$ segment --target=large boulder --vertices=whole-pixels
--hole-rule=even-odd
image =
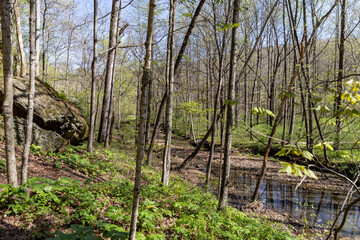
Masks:
[[[36,80],[36,91],[34,99],[34,119],[33,144],[41,146],[45,150],[55,150],[69,143],[73,144],[77,144],[84,140],[88,137],[89,127],[86,120],[83,116],[78,108],[72,103],[59,97],[59,93],[50,86],[42,81]],[[19,144],[23,143],[28,104],[28,79],[16,77],[18,78],[14,78],[14,109],[16,138]],[[2,108],[4,97],[3,79],[0,79],[0,104]]]

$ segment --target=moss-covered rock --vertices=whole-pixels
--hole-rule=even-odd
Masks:
[[[55,149],[68,143],[77,144],[84,140],[88,137],[89,127],[86,120],[83,116],[78,108],[72,103],[66,100],[60,99],[57,91],[47,84],[38,80],[36,82],[36,91],[34,101],[34,120],[36,132],[38,132],[38,139],[43,139],[37,143],[39,144],[33,143],[48,149],[45,145],[54,146]],[[29,80],[25,78],[18,78],[14,78],[14,116],[19,118],[26,119],[28,106],[28,88]],[[3,86],[3,79],[0,79],[0,105],[2,106],[4,97]],[[21,135],[23,131],[18,131],[16,130],[19,137],[17,137],[19,145],[22,141],[18,139],[22,139]],[[18,128],[25,122],[18,120]],[[63,138],[60,141],[59,137]],[[40,132],[44,129],[43,133]],[[34,135],[33,140],[35,141]]]

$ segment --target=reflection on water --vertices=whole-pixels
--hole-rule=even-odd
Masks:
[[[346,196],[346,192],[334,192],[323,189],[309,189],[299,187],[295,192],[295,186],[291,185],[288,185],[284,182],[265,180],[261,186],[260,197],[261,201],[266,209],[273,210],[282,213],[286,213],[292,217],[303,221],[305,226],[319,228],[326,228],[331,224],[341,209],[343,201]],[[239,191],[238,194],[230,195],[231,204],[239,206],[251,200],[251,195],[254,190],[257,179],[244,172],[238,171],[233,175],[238,176],[233,183]],[[345,225],[341,233],[342,235],[353,236],[360,234],[360,206],[359,204],[352,208],[348,215]]]

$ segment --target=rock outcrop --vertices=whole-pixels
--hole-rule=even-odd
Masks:
[[[84,140],[88,137],[89,128],[86,120],[83,116],[78,108],[72,103],[66,100],[61,99],[58,93],[52,87],[45,83],[37,80],[36,83],[36,91],[34,101],[34,121],[33,144],[41,146],[43,150],[55,150],[69,143],[73,144],[77,144]],[[26,120],[28,104],[28,79],[22,78],[14,78],[14,98],[15,134],[18,144],[22,144],[24,140],[24,133],[26,125]],[[0,79],[0,104],[2,108],[4,96],[3,87],[3,79]]]

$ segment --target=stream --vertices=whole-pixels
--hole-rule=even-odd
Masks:
[[[346,191],[333,191],[322,189],[312,189],[300,187],[296,190],[294,185],[283,182],[266,179],[262,184],[259,198],[265,209],[272,210],[282,214],[286,214],[290,217],[301,221],[303,223],[294,227],[305,228],[309,228],[326,229],[331,225],[342,207],[342,205],[347,193]],[[257,179],[245,171],[237,170],[234,175],[237,176],[232,182],[238,191],[238,194],[230,194],[230,204],[240,207],[251,200],[251,195],[254,191]],[[360,206],[359,204],[352,208],[348,215],[345,225],[340,233],[343,238],[344,236],[358,239],[360,235]]]

